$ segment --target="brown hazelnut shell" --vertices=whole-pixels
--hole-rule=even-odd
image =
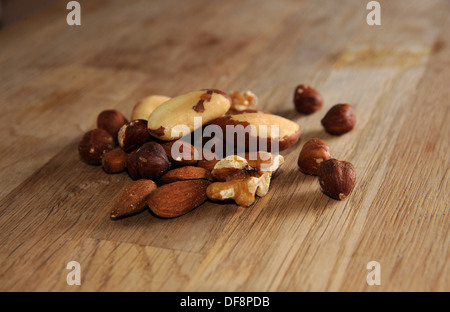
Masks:
[[[300,113],[304,114],[309,115],[321,109],[323,105],[324,100],[321,94],[315,89],[307,85],[300,85],[296,87],[294,94],[294,100],[293,100],[296,110]]]
[[[136,153],[138,169],[141,177],[144,178],[154,180],[160,177],[170,169],[170,162],[167,156],[165,151],[161,145],[155,142],[147,142],[138,149]]]
[[[304,144],[298,158],[298,164],[299,168],[303,173],[313,175],[317,175],[320,166],[322,162],[332,158],[329,146],[322,140],[317,138],[313,138]]]
[[[126,118],[124,117],[122,113],[114,109],[105,110],[100,113],[97,118],[97,128],[104,129],[113,136],[115,143],[119,142],[118,141],[117,136],[120,129],[124,124],[128,122]]]
[[[89,164],[94,165],[100,165],[102,160],[103,154],[113,149],[115,145],[113,137],[106,131],[98,128],[87,132],[82,138],[78,145],[78,151],[80,156],[82,160]]]
[[[137,150],[130,152],[127,156],[126,164],[126,168],[129,175],[133,180],[137,180],[142,178],[140,174],[138,165],[137,156]]]
[[[345,161],[341,161],[334,159],[330,159],[323,162],[320,166],[318,171],[318,175],[320,186],[323,192],[327,195],[333,198],[338,200],[342,200],[346,198],[351,192],[355,184],[356,180],[356,174],[354,166],[350,163]]]
[[[118,147],[104,154],[102,158],[102,166],[105,172],[111,174],[115,173],[119,173],[125,170],[126,169],[127,155],[120,147]]]
[[[148,131],[147,124],[146,120],[137,119],[139,120],[134,120],[127,123],[123,125],[120,129],[118,133],[118,140],[119,144],[124,151],[128,153],[142,146],[143,144],[152,140],[152,138]]]
[[[348,104],[337,104],[330,109],[321,121],[321,123],[327,132],[334,135],[341,135],[351,131],[354,127],[356,123],[356,118],[353,107]]]

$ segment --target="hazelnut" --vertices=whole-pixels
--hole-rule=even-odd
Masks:
[[[102,160],[102,166],[105,172],[108,173],[119,173],[125,170],[126,168],[127,157],[128,155],[120,148],[118,147],[104,154]]]
[[[93,165],[100,165],[104,153],[109,151],[114,148],[114,141],[112,136],[106,131],[102,129],[97,128],[88,132],[84,135],[79,143],[78,148],[79,154],[82,159],[87,163]]]
[[[126,123],[127,123],[127,119],[120,112],[116,110],[104,110],[98,115],[97,120],[97,128],[103,129],[107,131],[114,139],[117,144],[117,136],[120,128]]]
[[[295,90],[294,97],[294,103],[296,110],[300,113],[308,115],[313,113],[319,110],[323,105],[324,101],[322,95],[318,91],[311,87],[307,85],[302,85],[297,86]]]
[[[323,192],[327,195],[335,199],[339,200],[343,200],[349,195],[353,188],[356,180],[356,175],[354,167],[351,163],[345,161],[341,161],[334,159],[330,159],[325,161],[321,164],[319,168],[318,173],[319,182]]]
[[[138,166],[137,157],[137,150],[135,150],[127,155],[126,166],[126,168],[130,177],[134,180],[142,179],[141,178],[141,177]]]
[[[141,176],[143,178],[154,180],[160,177],[170,169],[170,163],[165,151],[163,147],[159,144],[155,142],[147,142],[138,149],[136,153],[138,169]]]
[[[350,131],[354,128],[356,121],[356,117],[354,113],[353,107],[348,104],[337,104],[330,109],[321,121],[322,125],[328,133],[335,135],[339,135],[344,134]]]
[[[140,147],[145,143],[151,141],[151,136],[148,131],[147,124],[147,120],[137,119],[139,120],[134,120],[127,123],[123,125],[120,129],[118,133],[118,141],[123,150],[128,153]]]
[[[330,149],[326,143],[322,139],[315,138],[306,142],[303,147],[299,155],[298,161],[298,165],[301,171],[306,174],[314,175],[318,175],[318,170],[322,162],[331,158],[333,158],[331,154]]]

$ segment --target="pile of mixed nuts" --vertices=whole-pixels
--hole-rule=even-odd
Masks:
[[[269,190],[270,182],[278,168],[285,162],[279,151],[288,149],[300,139],[301,127],[294,121],[257,109],[258,98],[251,91],[226,93],[216,89],[205,89],[170,98],[166,96],[152,95],[138,102],[133,109],[130,121],[120,112],[114,109],[102,111],[97,118],[97,128],[86,133],[78,145],[79,154],[82,160],[91,165],[101,165],[105,172],[112,174],[126,171],[133,180],[113,205],[111,216],[114,220],[139,213],[148,208],[157,216],[165,218],[178,217],[192,210],[208,200],[217,201],[232,201],[241,206],[248,207],[259,197],[265,196]],[[319,176],[319,183],[324,193],[333,198],[341,200],[347,197],[353,188],[356,178],[353,165],[333,158],[326,143],[319,139],[313,139],[305,143],[298,159],[298,166],[303,173]],[[322,124],[327,132],[338,136],[351,131],[355,124],[355,116],[352,107],[347,104],[337,104],[322,118]],[[304,84],[295,89],[294,102],[297,111],[304,114],[311,114],[323,107],[323,97],[314,89]]]

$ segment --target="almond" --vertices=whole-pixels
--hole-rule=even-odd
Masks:
[[[198,167],[203,168],[209,171],[210,172],[212,171],[215,165],[219,160],[217,158],[213,158],[215,159],[209,160],[203,159],[198,161],[197,166]]]
[[[156,215],[163,218],[172,218],[180,216],[189,212],[197,207],[207,200],[206,190],[211,182],[207,180],[191,180],[187,181],[183,181],[167,184],[160,187],[150,194],[148,201],[148,205],[151,211]]]
[[[116,220],[129,215],[135,214],[142,211],[146,208],[147,200],[150,194],[158,187],[152,180],[142,179],[133,182],[129,185],[119,197],[115,203],[112,210],[111,215],[111,219]]]
[[[189,180],[205,179],[210,181],[214,180],[212,178],[211,172],[204,168],[191,166],[185,166],[183,167],[177,168],[169,171],[165,174],[159,179],[159,183],[164,184],[173,183],[173,182]]]

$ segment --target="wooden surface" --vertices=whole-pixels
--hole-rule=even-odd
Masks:
[[[449,230],[449,160],[450,2],[443,0],[415,0],[381,1],[382,26],[366,25],[366,1],[143,1],[89,1],[81,1],[82,25],[71,27],[66,24],[66,1],[58,1],[0,29],[0,160],[0,291],[450,291]],[[262,108],[299,122],[303,130],[300,142],[285,153],[286,162],[267,195],[248,208],[208,203],[180,218],[168,220],[156,218],[147,212],[115,223],[109,219],[110,205],[131,180],[126,174],[110,175],[79,160],[76,146],[83,133],[95,127],[96,116],[102,109],[117,108],[129,116],[134,103],[151,93],[172,96],[210,86],[227,91],[250,89],[259,96]],[[335,157],[352,162],[357,169],[357,184],[346,201],[334,201],[320,192],[317,179],[299,172],[295,163],[303,143],[316,136],[328,142]],[[319,121],[332,104],[350,102],[356,109],[357,125],[353,131],[338,138],[325,133]],[[292,99],[294,88],[301,83],[311,84],[325,96],[324,109],[308,117],[293,111]],[[67,286],[67,262],[78,261],[81,266],[82,286]],[[366,281],[370,260],[381,264],[381,286],[369,286]]]

